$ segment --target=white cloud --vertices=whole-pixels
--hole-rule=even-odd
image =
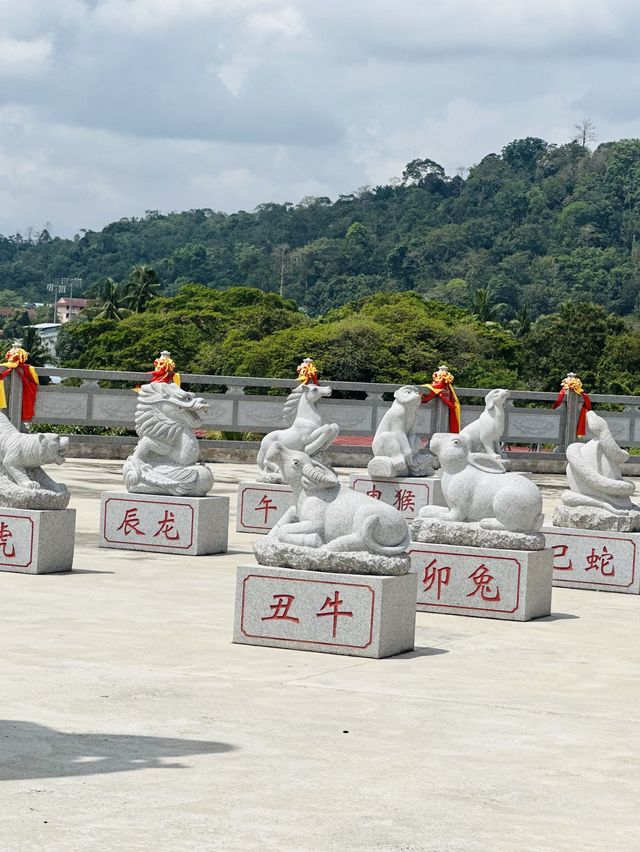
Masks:
[[[432,157],[451,171],[475,162],[519,136],[538,135],[557,143],[571,138],[574,122],[587,115],[595,121],[600,140],[640,134],[638,99],[640,8],[633,0],[277,0],[9,0],[0,0],[0,153],[0,232],[6,233],[49,218],[58,233],[69,233],[149,209],[177,209],[201,206],[231,210],[271,200],[295,202],[306,193],[335,196],[365,183],[382,183],[416,156]]]
[[[25,76],[30,77],[39,75],[46,67],[52,53],[53,46],[50,39],[46,37],[39,37],[29,40],[22,40],[0,35],[0,76]]]
[[[249,16],[248,22],[250,27],[258,33],[263,34],[274,34],[290,38],[300,37],[305,29],[304,21],[300,12],[290,6],[279,7],[263,12],[255,12]]]

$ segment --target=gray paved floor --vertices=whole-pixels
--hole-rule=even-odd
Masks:
[[[638,823],[639,599],[633,596],[555,589],[552,618],[525,624],[417,613],[417,651],[394,659],[374,661],[231,644],[235,564],[249,555],[253,536],[232,534],[229,555],[194,558],[100,550],[95,546],[100,490],[120,486],[119,463],[70,461],[62,477],[72,486],[79,520],[74,573],[57,576],[0,575],[0,850],[640,850]],[[234,483],[251,472],[250,466],[218,465],[218,492],[234,495]],[[542,478],[548,509],[561,477]]]

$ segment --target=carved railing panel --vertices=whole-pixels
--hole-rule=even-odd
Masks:
[[[41,387],[37,399],[35,422],[84,426],[115,426],[132,429],[136,402],[134,386],[147,380],[148,373],[50,368],[38,368],[39,375],[52,377],[55,383]],[[203,421],[207,430],[263,433],[275,428],[283,428],[282,407],[285,391],[297,386],[295,381],[257,377],[214,376],[183,374],[184,387],[194,386],[209,402],[209,410]],[[514,391],[505,409],[506,420],[504,442],[509,445],[533,445],[563,452],[566,444],[575,440],[575,426],[581,402],[579,397],[569,393],[567,404],[554,411],[550,406],[557,396],[554,392]],[[323,400],[321,407],[325,420],[338,422],[343,435],[371,436],[390,403],[389,398],[398,385],[381,383],[332,382],[331,387],[342,397]],[[608,421],[614,437],[625,446],[640,447],[640,397],[591,394],[592,403]],[[437,398],[418,411],[417,431],[425,436],[448,422],[448,410]],[[462,404],[463,426],[479,417],[484,405],[476,403],[488,393],[488,388],[456,388]],[[14,423],[20,422],[21,386],[16,375],[11,375],[7,383],[9,398],[8,413]],[[623,410],[602,411],[602,404],[614,404]],[[79,387],[60,384],[61,380],[73,379]],[[119,383],[117,388],[104,387],[104,383]],[[268,393],[274,389],[282,389],[281,394]]]

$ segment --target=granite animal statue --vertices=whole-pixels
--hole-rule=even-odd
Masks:
[[[479,527],[517,532],[539,531],[543,523],[541,493],[535,484],[519,474],[505,472],[500,462],[487,454],[471,453],[465,436],[448,433],[435,433],[430,442],[430,447],[440,461],[443,493],[448,508],[433,506],[423,507],[419,517],[438,517],[442,520],[462,522],[479,522]]]
[[[275,441],[268,450],[269,461],[278,466],[286,483],[292,488],[295,505],[288,510],[267,536],[285,543],[326,550],[344,552],[362,551],[385,556],[400,556],[411,542],[408,525],[400,513],[393,507],[342,485],[334,472],[304,452],[292,450]]]
[[[283,482],[281,470],[268,456],[269,450],[275,442],[287,448],[298,451],[303,451],[311,457],[327,448],[339,434],[338,424],[323,424],[318,408],[319,402],[324,398],[331,396],[331,387],[312,384],[299,384],[289,395],[283,407],[283,419],[290,424],[287,429],[274,430],[263,437],[257,458],[257,464],[259,469],[258,480],[279,483]]]
[[[56,482],[41,468],[45,464],[62,464],[65,460],[70,438],[50,433],[23,433],[16,428],[4,414],[0,413],[0,505],[17,508],[50,509],[65,508],[71,498],[65,485]]]
[[[138,395],[135,419],[136,431],[140,439],[133,453],[124,463],[123,474],[126,487],[129,492],[181,496],[205,496],[213,485],[213,475],[207,466],[198,463],[199,447],[194,431],[202,422],[202,414],[209,408],[205,400],[183,390],[177,384],[153,382],[141,386]]]
[[[471,452],[482,452],[496,459],[502,458],[496,450],[496,445],[503,436],[505,425],[505,416],[504,407],[510,393],[508,389],[492,389],[485,397],[485,408],[478,419],[464,427],[460,433],[465,438]]]
[[[612,435],[606,420],[593,411],[587,411],[586,418],[587,443],[578,442],[568,446],[566,451],[567,461],[566,472],[570,490],[563,492],[561,496],[562,505],[555,508],[553,521],[555,525],[595,529],[634,530],[640,528],[640,507],[630,500],[636,488],[633,482],[622,477],[621,466],[629,457],[629,453],[618,445]]]
[[[415,432],[415,424],[422,397],[420,390],[414,386],[406,385],[397,389],[394,394],[394,401],[382,418],[375,434],[372,445],[374,457],[366,467],[371,478],[403,476],[425,476],[433,474],[430,452],[421,450],[421,441]]]

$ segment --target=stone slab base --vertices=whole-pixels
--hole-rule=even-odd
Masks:
[[[386,479],[379,478],[373,479],[367,474],[350,474],[350,487],[358,492],[365,493],[393,506],[398,509],[406,520],[411,520],[418,516],[421,508],[428,505],[446,505],[442,492],[441,480],[436,477],[402,477]]]
[[[288,485],[259,482],[240,482],[238,486],[237,499],[236,531],[261,534],[267,534],[287,510],[294,505],[292,490]]]
[[[258,563],[264,566],[279,567],[325,573],[390,576],[404,575],[410,571],[410,557],[405,553],[395,556],[388,556],[361,551],[332,551],[322,547],[307,547],[280,542],[269,535],[253,544],[254,553]]]
[[[382,658],[412,650],[414,646],[416,577],[413,573],[391,577],[321,573],[249,564],[238,566],[233,642],[361,657]]]
[[[551,550],[525,551],[411,542],[408,550],[412,564],[411,570],[418,575],[417,609],[421,611],[520,621],[526,621],[549,615],[551,610],[553,554]]]
[[[546,546],[545,537],[541,533],[527,532],[513,532],[508,530],[486,529],[474,522],[461,522],[440,520],[436,517],[428,518],[420,517],[410,522],[411,537],[413,541],[424,543],[444,543],[457,546],[469,546],[481,548],[491,548],[514,550],[543,550]]]
[[[71,571],[74,551],[76,509],[45,510],[17,509],[2,507],[0,511],[0,571],[31,574],[57,573]]]
[[[640,511],[636,510],[620,512],[616,514],[601,507],[579,505],[575,506],[560,504],[555,507],[551,526],[579,530],[613,532],[635,532],[640,531]],[[563,493],[561,499],[565,500],[565,494],[570,499],[575,498],[571,491]]]
[[[546,537],[547,545],[553,552],[553,586],[633,594],[640,594],[640,533],[595,531],[551,526],[545,526],[542,530]]]
[[[99,546],[103,547],[189,555],[201,555],[226,552],[228,544],[229,499],[221,496],[187,497],[136,494],[124,492],[103,492],[101,499],[100,530]]]

